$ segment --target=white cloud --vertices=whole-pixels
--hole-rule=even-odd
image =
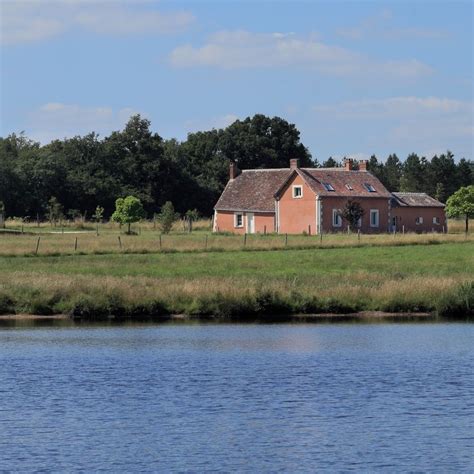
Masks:
[[[339,118],[344,119],[370,119],[389,118],[410,119],[422,117],[437,117],[451,115],[459,115],[468,117],[470,110],[472,114],[472,103],[452,99],[433,97],[421,97],[408,96],[404,97],[396,97],[381,99],[370,99],[364,100],[343,102],[338,104],[320,105],[314,107],[315,111]]]
[[[350,40],[360,40],[365,38],[393,40],[412,39],[446,39],[449,35],[447,31],[443,30],[433,30],[420,27],[410,27],[402,28],[389,25],[393,17],[390,10],[383,10],[366,18],[356,26],[337,28],[336,33],[340,36]]]
[[[380,61],[372,59],[363,54],[340,47],[323,43],[313,36],[301,37],[294,34],[272,33],[254,33],[242,30],[236,31],[221,31],[211,36],[206,44],[200,47],[185,45],[175,48],[170,55],[170,61],[173,66],[180,67],[206,66],[227,69],[250,68],[307,67],[328,75],[344,76],[349,75],[377,76],[381,75],[389,77],[406,78],[414,78],[428,74],[432,72],[431,67],[414,59],[398,61]]]
[[[115,130],[122,129],[130,117],[138,112],[131,108],[122,108],[116,111],[110,107],[86,107],[74,104],[52,103],[48,103],[41,106],[29,114],[28,121],[27,134],[33,139],[39,141],[43,144],[48,143],[52,140],[57,139],[69,138],[78,135],[84,135],[94,131],[104,136]]]
[[[459,149],[466,153],[466,150],[474,150],[474,106],[473,102],[437,97],[417,97],[409,96],[380,99],[373,99],[345,102],[335,104],[314,106],[313,110],[316,115],[315,119],[329,130],[343,130],[349,127],[357,127],[361,134],[366,137],[374,148],[389,145],[394,151],[401,147],[416,150],[429,156],[434,150]]]
[[[184,30],[195,20],[190,12],[185,11],[161,12],[149,7],[146,2],[108,1],[97,2],[85,0],[55,0],[45,1],[25,0],[20,2],[8,1],[1,3],[1,43],[6,44],[14,44],[44,40],[61,34],[74,29],[79,29],[105,35],[160,34],[172,33]]]
[[[185,122],[185,129],[187,133],[192,132],[208,130],[225,128],[230,125],[234,122],[240,118],[234,114],[225,114],[225,115],[213,117],[209,119],[197,119],[189,120]]]

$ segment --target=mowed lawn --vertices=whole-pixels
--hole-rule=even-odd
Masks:
[[[428,276],[474,275],[474,242],[465,243],[412,246],[295,250],[185,253],[86,255],[51,257],[0,257],[0,266],[2,273],[20,272],[75,275],[79,274],[101,276],[143,276],[157,278],[177,278],[228,277],[265,279],[310,278],[329,275],[349,277],[353,274],[361,272],[400,277],[413,275]]]

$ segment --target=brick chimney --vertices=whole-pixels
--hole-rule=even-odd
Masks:
[[[352,171],[353,169],[353,160],[349,158],[346,158],[344,161],[344,170],[348,171]]]
[[[229,171],[229,178],[230,180],[234,180],[241,172],[236,163],[232,161],[230,162]]]
[[[359,160],[359,171],[367,171],[368,164],[368,160]]]
[[[299,168],[299,159],[290,159],[290,169],[293,170]]]

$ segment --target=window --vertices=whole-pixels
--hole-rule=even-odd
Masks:
[[[326,183],[324,182],[322,183],[326,190],[329,191],[335,191],[335,190],[331,184],[330,183]]]
[[[371,209],[370,212],[370,226],[373,227],[379,227],[379,210],[373,209]]]
[[[433,224],[439,225],[440,223],[440,218],[438,217],[433,217]]]
[[[349,184],[345,184],[345,186],[348,190],[352,191],[353,189],[353,187]]]
[[[342,218],[339,212],[339,210],[335,209],[333,209],[333,227],[341,227],[342,225]]]
[[[368,183],[364,183],[364,187],[368,190],[366,191],[372,192],[376,192],[376,190],[373,185],[372,185]]]
[[[234,216],[234,225],[236,228],[243,227],[243,214],[241,213],[235,213]]]
[[[293,194],[293,198],[302,198],[303,196],[303,189],[301,185],[294,185],[292,188]]]
[[[416,223],[416,225],[420,225],[423,224],[423,217],[417,217],[415,221]]]

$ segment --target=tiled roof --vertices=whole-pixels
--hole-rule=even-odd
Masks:
[[[244,170],[236,179],[229,181],[215,207],[216,210],[240,210],[274,212],[275,208],[275,195],[282,190],[294,171],[288,168],[279,169]],[[382,197],[389,198],[391,195],[377,178],[367,171],[348,171],[343,168],[298,168],[297,171],[307,183],[316,195],[325,196],[350,197]],[[322,183],[329,183],[335,191],[328,191]],[[370,192],[365,185],[373,186],[374,191]]]
[[[229,181],[215,207],[216,210],[241,210],[271,212],[275,212],[275,200],[274,195],[292,172],[289,168],[281,169],[245,170],[235,179]]]
[[[431,197],[425,193],[407,193],[395,192],[391,194],[393,195],[392,203],[392,207],[445,207],[443,203]]]
[[[304,168],[299,170],[304,175],[309,176],[308,183],[312,189],[317,195],[324,196],[363,197],[390,197],[390,194],[378,179],[369,172],[363,171],[349,171],[342,168]],[[323,183],[329,183],[335,191],[330,191],[326,189]],[[365,185],[371,186],[375,191],[371,192]]]

